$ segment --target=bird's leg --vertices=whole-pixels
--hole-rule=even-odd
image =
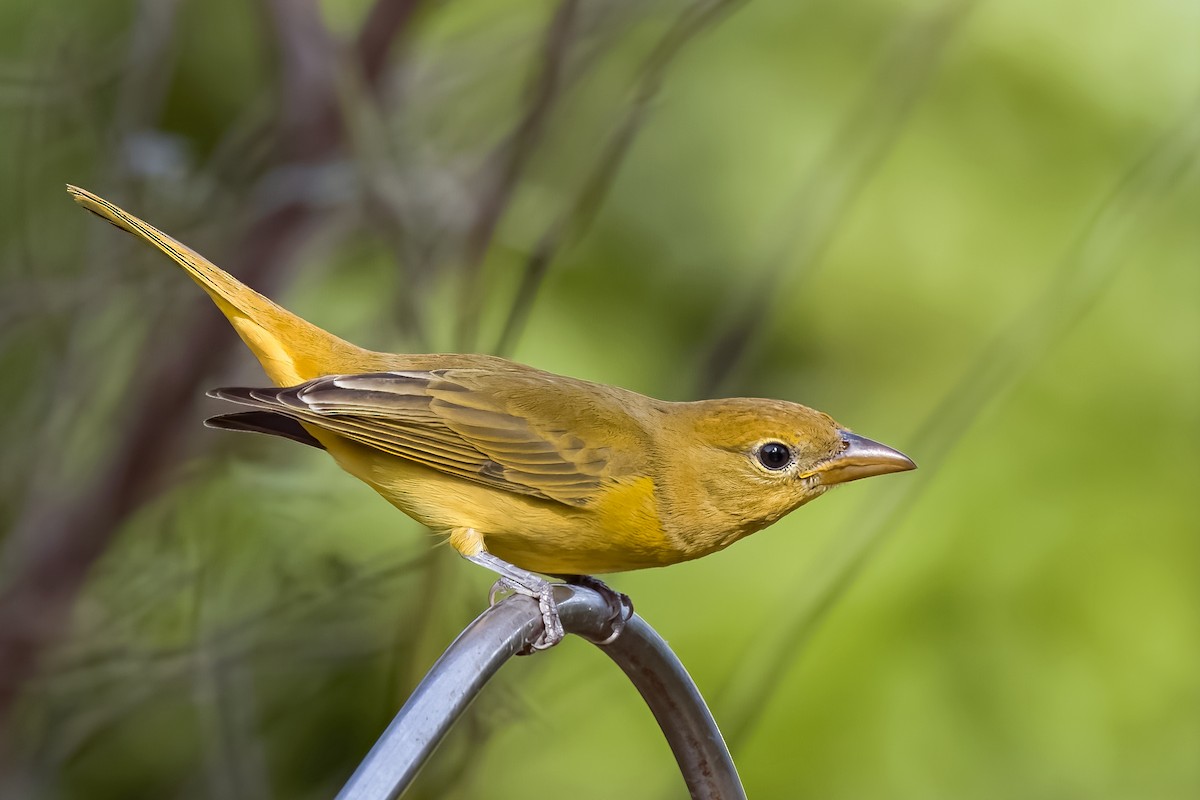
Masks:
[[[605,640],[596,643],[602,645],[612,644],[622,632],[627,622],[632,616],[634,612],[634,606],[628,595],[618,592],[596,577],[588,575],[563,574],[554,576],[562,579],[568,584],[587,588],[596,592],[604,598],[612,612],[609,623],[612,632]]]
[[[559,617],[556,603],[553,597],[553,584],[535,574],[515,566],[493,555],[484,549],[474,554],[463,556],[468,560],[497,573],[500,577],[490,592],[489,601],[494,605],[496,596],[501,589],[506,589],[532,598],[538,601],[545,629],[539,639],[531,644],[532,650],[545,650],[557,644],[564,638],[564,630]]]

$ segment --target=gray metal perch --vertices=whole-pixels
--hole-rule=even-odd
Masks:
[[[543,621],[536,602],[525,596],[512,596],[481,614],[455,640],[428,673],[337,796],[337,800],[391,800],[406,789],[448,730],[498,669],[540,634]],[[733,800],[746,798],[736,769],[714,720],[690,676],[662,638],[635,613],[615,642],[599,648],[625,672],[654,714],[674,754],[692,797],[698,800]],[[564,629],[596,643],[608,639],[611,608],[597,592],[583,587],[558,584],[554,591]]]

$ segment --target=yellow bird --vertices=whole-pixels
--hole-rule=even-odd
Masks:
[[[218,389],[210,394],[250,408],[206,421],[212,427],[277,435],[327,450],[340,466],[412,518],[444,535],[461,555],[500,574],[499,585],[539,600],[545,628],[535,648],[552,647],[563,635],[549,582],[533,573],[567,577],[663,566],[707,555],[767,526],[841,482],[916,468],[904,454],[850,432],[825,414],[799,404],[771,399],[727,399],[669,403],[616,387],[556,375],[498,357],[474,354],[387,354],[359,348],[288,312],[169,236],[92,193],[68,185],[75,202],[169,255],[205,290],[259,361],[275,387]],[[583,578],[593,585],[615,595],[598,581]]]

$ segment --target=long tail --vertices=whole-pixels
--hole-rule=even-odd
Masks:
[[[116,226],[153,245],[174,260],[202,287],[228,319],[241,338],[259,360],[267,374],[276,385],[289,386],[323,375],[349,371],[345,367],[371,354],[335,336],[291,313],[242,283],[191,249],[115,205],[83,189],[68,184],[67,190],[77,203]]]

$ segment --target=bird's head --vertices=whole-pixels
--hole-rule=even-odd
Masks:
[[[708,506],[727,518],[730,526],[742,528],[734,538],[763,528],[837,484],[872,476],[914,469],[917,465],[901,452],[853,433],[822,412],[791,402],[761,399],[728,399],[691,403],[686,417],[697,447],[690,465],[697,484],[704,487]]]

